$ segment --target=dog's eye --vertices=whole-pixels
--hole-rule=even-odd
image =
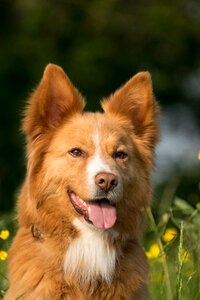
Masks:
[[[117,159],[118,158],[119,159],[123,159],[127,158],[128,155],[126,155],[128,154],[123,151],[116,151],[114,154],[114,158]]]
[[[70,150],[69,153],[71,156],[75,157],[79,157],[84,156],[84,152],[80,149],[78,148],[74,148]]]

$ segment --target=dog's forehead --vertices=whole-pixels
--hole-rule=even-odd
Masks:
[[[53,141],[50,146],[50,149],[58,150],[63,153],[66,149],[66,146],[73,148],[82,148],[83,147],[94,151],[98,145],[101,145],[101,148],[109,147],[113,148],[118,144],[130,144],[131,140],[129,134],[118,122],[109,118],[103,113],[84,113],[72,117],[64,123],[62,127],[57,129],[57,134],[53,136]]]
[[[83,139],[88,141],[92,140],[93,142],[98,143],[99,141],[99,137],[103,140],[112,139],[116,140],[117,139],[123,138],[128,135],[126,131],[120,124],[121,123],[107,117],[107,115],[102,113],[86,113],[73,117],[64,127],[66,134],[70,137],[74,139],[82,140]]]

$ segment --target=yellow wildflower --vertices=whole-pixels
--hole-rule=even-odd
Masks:
[[[198,160],[200,160],[200,152],[199,150],[198,156]]]
[[[149,251],[146,252],[146,256],[150,259],[152,259],[157,258],[160,254],[160,250],[159,245],[154,243],[155,244],[152,244],[149,250]]]
[[[10,234],[8,230],[1,230],[0,233],[0,238],[4,240],[8,239],[8,238]]]
[[[177,234],[177,229],[175,228],[167,228],[165,232],[162,237],[163,241],[165,242],[169,242],[174,239],[177,235],[178,233]]]
[[[7,255],[8,255],[6,251],[0,251],[0,260],[4,261],[5,260],[7,259]]]

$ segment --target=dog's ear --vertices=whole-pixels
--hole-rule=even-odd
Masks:
[[[157,116],[159,111],[157,102],[155,100],[153,95],[151,77],[149,72],[140,72],[133,77],[123,86],[107,99],[102,102],[102,106],[106,114],[112,118],[116,118],[126,125],[127,121],[132,124],[135,135],[140,138],[144,140],[150,147],[154,147],[155,141],[156,143],[158,137],[158,133]]]
[[[71,114],[82,112],[85,104],[83,99],[64,72],[63,69],[58,66],[53,64],[49,64],[46,68],[43,75],[42,79],[37,88],[30,98],[28,106],[25,112],[25,117],[22,125],[22,129],[28,136],[30,140],[34,140],[40,135],[49,132],[50,129],[58,127],[62,123],[64,119],[68,118]]]

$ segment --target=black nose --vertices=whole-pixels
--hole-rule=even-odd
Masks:
[[[106,192],[107,192],[115,188],[118,184],[118,180],[117,176],[111,173],[102,172],[98,174],[97,174],[95,178],[95,182],[98,187],[100,187],[100,189],[105,191]]]

